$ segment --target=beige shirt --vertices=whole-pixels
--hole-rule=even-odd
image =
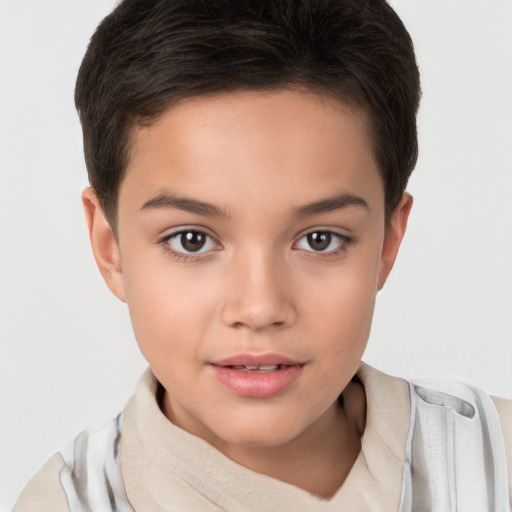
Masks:
[[[406,381],[386,375],[362,363],[358,371],[358,375],[365,389],[367,404],[367,416],[361,451],[344,483],[331,499],[323,500],[287,483],[256,473],[237,464],[204,441],[191,435],[169,422],[158,407],[156,396],[158,384],[150,369],[145,373],[124,411],[124,423],[121,441],[121,468],[127,496],[135,512],[204,511],[316,511],[390,512],[398,509],[400,503],[406,442],[409,424],[409,389]],[[64,463],[60,455],[56,453],[31,480],[17,502],[14,512],[44,511],[69,512],[68,504],[60,483],[59,473]],[[512,459],[512,401],[495,399],[506,437],[509,466]],[[508,476],[512,490],[512,470]]]

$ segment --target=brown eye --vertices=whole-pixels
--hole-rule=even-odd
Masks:
[[[327,230],[316,230],[303,235],[295,244],[295,248],[309,252],[331,255],[343,250],[351,243],[351,239],[343,234]]]
[[[187,230],[178,232],[168,237],[165,242],[174,252],[184,254],[203,253],[212,250],[216,245],[213,239],[205,233],[197,230]]]
[[[324,251],[330,246],[332,239],[332,235],[330,232],[322,231],[312,232],[307,235],[307,241],[309,246],[315,251]]]
[[[191,252],[196,252],[203,248],[205,244],[206,240],[206,235],[203,233],[195,231],[191,231],[180,234],[181,241],[180,239],[181,244],[186,251]]]

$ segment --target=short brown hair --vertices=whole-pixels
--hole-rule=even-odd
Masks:
[[[399,17],[384,0],[124,0],[100,24],[92,37],[78,74],[75,92],[75,102],[83,128],[85,158],[90,182],[112,227],[116,231],[118,190],[127,164],[131,131],[138,125],[149,123],[182,98],[224,91],[300,87],[333,96],[341,101],[357,105],[368,113],[372,124],[375,156],[385,183],[386,218],[390,216],[400,200],[417,159],[416,117],[420,96],[419,75],[411,39]]]

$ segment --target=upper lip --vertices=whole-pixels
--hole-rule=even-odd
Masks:
[[[217,366],[253,366],[258,367],[258,366],[281,365],[300,365],[305,364],[298,361],[277,353],[262,353],[260,354],[244,353],[235,355],[222,359],[210,362],[210,364]]]

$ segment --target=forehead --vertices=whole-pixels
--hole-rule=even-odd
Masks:
[[[339,193],[356,193],[377,206],[383,205],[383,185],[375,160],[368,119],[361,110],[326,96],[300,91],[281,90],[269,92],[245,91],[192,98],[170,108],[153,125],[136,128],[131,141],[130,156],[125,178],[120,187],[119,208],[126,204],[139,207],[156,194],[163,191],[194,197],[217,204],[221,207],[235,208],[238,198],[241,205],[261,205],[271,202],[285,206]]]

